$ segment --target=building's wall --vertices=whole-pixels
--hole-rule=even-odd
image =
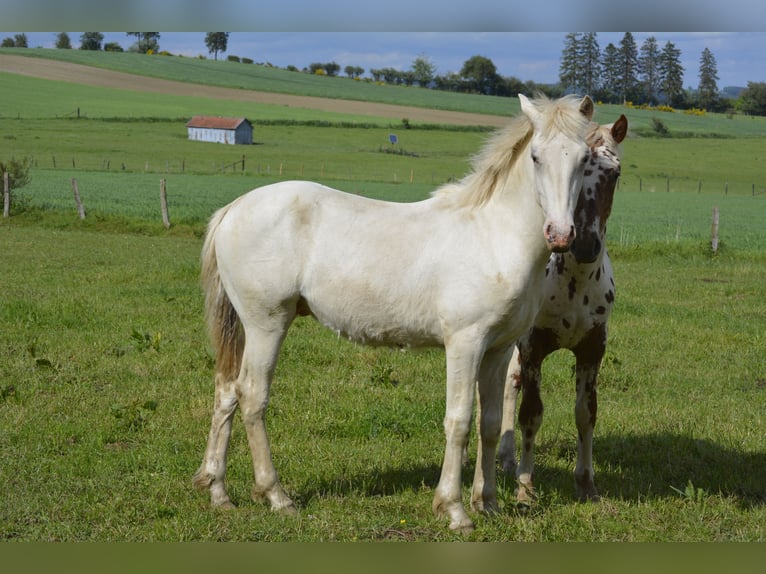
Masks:
[[[242,125],[238,130],[227,130],[208,128],[188,127],[188,136],[189,140],[229,144],[252,144],[252,130],[246,125]]]

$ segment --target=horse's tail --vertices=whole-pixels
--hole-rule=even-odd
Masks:
[[[216,212],[209,222],[201,256],[201,281],[205,296],[205,316],[210,340],[215,352],[216,362],[216,378],[221,377],[225,380],[232,380],[238,376],[244,348],[244,334],[239,317],[228,296],[221,281],[217,260],[215,244],[215,237],[222,220],[230,208],[231,204]]]

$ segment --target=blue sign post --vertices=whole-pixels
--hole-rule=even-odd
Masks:
[[[396,144],[398,141],[398,139],[396,135],[394,134],[389,134],[389,140],[392,146]]]

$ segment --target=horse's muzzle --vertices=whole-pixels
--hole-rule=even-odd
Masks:
[[[548,249],[557,253],[565,252],[569,250],[575,238],[576,234],[574,225],[570,225],[568,228],[560,228],[549,222],[545,227],[545,238]]]

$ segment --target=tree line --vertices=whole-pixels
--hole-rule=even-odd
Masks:
[[[681,65],[681,51],[669,40],[662,45],[654,35],[646,38],[639,48],[632,33],[626,32],[618,44],[609,43],[602,51],[596,32],[566,34],[560,62],[558,84],[542,84],[500,75],[491,59],[476,54],[465,61],[460,71],[438,75],[434,64],[426,55],[420,54],[406,71],[390,67],[370,69],[368,81],[397,85],[413,86],[446,91],[502,96],[514,96],[520,92],[529,95],[540,92],[553,98],[569,93],[588,94],[602,102],[665,105],[675,108],[696,108],[721,112],[735,109],[747,114],[766,115],[766,82],[751,82],[735,99],[722,95],[718,87],[717,63],[714,54],[706,46],[700,55],[697,88],[683,88],[685,68]],[[125,51],[117,42],[104,43],[104,35],[99,32],[84,32],[80,37],[80,50]],[[159,53],[159,32],[126,32],[138,40],[128,50],[142,53]],[[217,61],[219,53],[227,51],[229,32],[207,32],[204,44]],[[315,62],[301,70],[307,73],[338,77],[342,67],[334,61],[325,63]],[[27,36],[23,33],[3,39],[1,47],[27,47]],[[359,66],[347,65],[342,71],[351,79],[362,79],[367,70]],[[56,36],[56,49],[72,49],[72,41],[65,31]],[[294,66],[286,66],[289,71],[302,71]]]
[[[716,109],[721,105],[718,85],[717,65],[713,54],[707,47],[703,51],[700,58],[698,89],[685,91],[683,84],[685,70],[680,61],[681,51],[669,40],[661,48],[656,36],[647,37],[639,48],[632,33],[626,32],[617,46],[610,43],[601,51],[596,32],[584,33],[570,33],[566,35],[560,63],[559,82],[566,92],[586,92],[600,100],[613,103],[662,104],[674,107],[689,107],[696,106],[706,109]]]

